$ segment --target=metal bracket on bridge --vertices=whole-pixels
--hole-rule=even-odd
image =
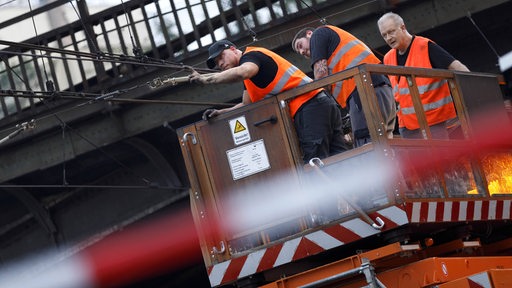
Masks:
[[[0,144],[1,144],[13,138],[19,134],[23,131],[31,129],[34,129],[36,125],[35,126],[35,121],[33,118],[32,120],[28,122],[24,122],[21,124],[17,124],[16,126],[16,130],[0,140]]]

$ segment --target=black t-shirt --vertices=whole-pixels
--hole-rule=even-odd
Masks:
[[[334,52],[340,43],[341,40],[339,34],[333,30],[324,26],[322,26],[315,29],[310,39],[310,50],[311,66],[314,70],[314,63],[322,59],[328,59]],[[371,74],[373,86],[379,86],[383,84],[389,84],[389,80],[388,77],[380,74]]]
[[[243,54],[240,60],[240,66],[244,63],[249,62],[256,64],[259,68],[259,71],[256,75],[249,79],[251,81],[259,88],[264,88],[268,86],[272,82],[276,76],[278,70],[278,66],[276,62],[269,56],[259,51],[250,51],[250,52]]]
[[[443,69],[447,69],[448,67],[455,59],[453,56],[440,46],[430,40],[428,43],[429,58],[433,69],[434,68]],[[400,53],[397,53],[397,64],[403,66],[405,65],[410,49],[410,44],[406,51],[402,56]],[[411,44],[414,40],[414,35]]]
[[[328,59],[336,49],[339,44],[341,40],[338,34],[334,31],[328,27],[322,26],[315,29],[311,37],[310,42],[310,52],[311,66],[313,69],[314,63],[322,59]]]

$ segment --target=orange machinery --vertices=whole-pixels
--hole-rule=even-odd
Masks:
[[[372,287],[469,287],[476,278],[512,285],[506,269],[512,269],[512,227],[511,223],[512,177],[512,131],[496,75],[380,65],[361,65],[222,115],[208,121],[201,121],[178,130],[191,187],[190,200],[204,260],[212,287],[360,287],[368,284]],[[315,159],[304,165],[287,106],[288,100],[305,92],[348,78],[355,79],[373,143],[324,159]],[[425,137],[421,140],[387,139],[383,132],[382,119],[371,81],[371,73],[407,76],[419,123]],[[420,100],[420,89],[414,80],[420,77],[443,78],[449,85],[458,116],[449,140],[432,140]],[[506,287],[496,284],[488,287]]]

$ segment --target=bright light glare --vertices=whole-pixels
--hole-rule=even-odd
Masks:
[[[19,288],[67,288],[71,287],[76,288],[84,288],[93,287],[91,280],[89,266],[81,257],[73,256],[68,258],[56,252],[46,252],[45,254],[12,264],[8,266],[0,272],[0,287]]]
[[[397,170],[390,162],[382,158],[378,158],[374,155],[367,154],[360,158],[333,164],[320,170],[315,169],[306,175],[307,179],[298,179],[297,175],[284,173],[239,191],[232,191],[225,207],[226,214],[223,220],[231,220],[228,225],[235,234],[256,229],[265,229],[298,217],[307,216],[315,211],[317,207],[338,207],[338,201],[343,201],[353,205],[359,205],[355,203],[382,201],[377,199],[385,198],[385,188],[392,184],[394,174]]]

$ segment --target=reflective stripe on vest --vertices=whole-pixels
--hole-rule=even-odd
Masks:
[[[452,98],[450,94],[445,96],[445,97],[431,103],[423,104],[423,108],[425,112],[428,111],[439,108],[449,103],[453,102]],[[424,93],[438,89],[447,84],[447,79],[442,79],[442,80],[424,85],[418,86],[418,90],[420,94],[424,94]],[[401,107],[400,110],[403,115],[415,114],[415,110],[413,106],[409,107]],[[406,95],[410,94],[410,90],[407,86],[407,88],[394,89],[394,93],[398,89],[398,93],[402,95]]]
[[[356,66],[363,63],[374,64],[379,64],[380,60],[375,56],[367,46],[353,35],[335,26],[327,25],[325,26],[338,34],[340,41],[334,52],[327,60],[329,74],[333,74]],[[346,107],[347,99],[356,86],[353,77],[345,80],[336,82],[331,85],[332,93],[342,107]]]
[[[418,86],[418,90],[420,94],[423,94],[429,91],[432,91],[440,88],[444,85],[448,83],[446,79],[442,79],[442,80],[436,82],[430,83],[423,85]],[[398,90],[398,84],[393,90],[394,93],[398,93],[402,95],[406,95],[411,93],[408,87],[400,88]]]
[[[279,80],[273,89],[268,94],[274,96],[280,93],[283,89],[294,73],[300,69],[296,68],[298,67],[292,66],[286,70],[284,74]],[[305,79],[303,78],[300,83],[299,86],[306,84],[312,81],[312,79],[306,76],[307,78]]]
[[[452,102],[453,102],[451,95],[449,95],[441,99],[431,103],[427,103],[422,105],[425,112],[428,111],[439,108],[443,106]],[[414,107],[407,108],[409,107],[402,108],[401,106],[400,110],[402,114],[402,115],[406,115],[415,114],[415,110]]]
[[[265,87],[258,87],[249,79],[245,79],[244,82],[247,92],[252,102],[260,101],[267,96],[274,96],[284,91],[304,85],[314,81],[298,68],[282,57],[272,51],[265,48],[257,47],[247,47],[244,53],[255,52],[259,52],[271,58],[277,65],[277,71],[272,81]],[[290,116],[294,117],[296,113],[302,105],[322,91],[324,88],[319,88],[314,90],[297,96],[289,101]],[[264,70],[257,73],[264,73]]]
[[[328,66],[329,70],[329,74],[333,74],[333,70],[338,64],[344,55],[352,48],[358,45],[363,45],[359,40],[353,40],[343,46],[334,56]],[[360,64],[362,60],[363,60],[371,54],[371,52],[366,50],[362,50],[357,56],[353,58],[349,64],[347,65],[345,69],[351,68]],[[333,91],[332,95],[337,95],[342,92],[343,82],[339,81],[334,84]]]

